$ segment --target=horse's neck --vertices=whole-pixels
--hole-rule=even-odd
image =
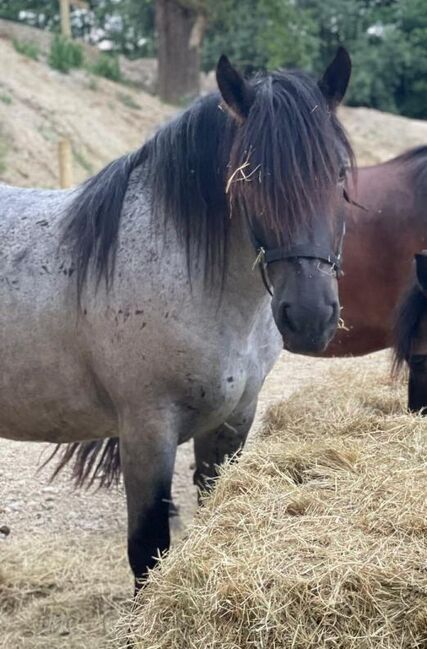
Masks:
[[[248,232],[243,218],[238,215],[232,215],[229,237],[228,260],[225,281],[225,292],[231,294],[233,297],[237,295],[245,308],[250,312],[256,312],[261,308],[265,308],[265,305],[269,303],[269,296],[262,282],[259,270],[254,264],[257,254],[250,240]]]
[[[190,253],[191,279],[191,296],[189,290],[187,261],[184,244],[177,235],[175,224],[171,218],[154,217],[150,209],[150,187],[145,182],[143,169],[138,169],[131,176],[121,226],[121,250],[116,276],[120,273],[123,263],[123,277],[129,273],[129,258],[137,286],[147,285],[147,277],[152,277],[161,294],[157,297],[171,302],[178,300],[177,308],[201,310],[205,317],[214,319],[232,317],[233,313],[250,327],[260,312],[269,309],[269,297],[261,281],[259,270],[253,268],[256,253],[250,241],[244,218],[237,213],[233,213],[229,226],[229,236],[225,268],[214,267],[211,274],[212,284],[207,286],[204,280],[204,255],[197,260],[196,245]]]
[[[266,312],[271,316],[270,298],[262,282],[259,269],[253,266],[256,258],[256,252],[251,242],[246,228],[242,221],[237,215],[233,215],[230,228],[228,254],[223,291],[221,299],[221,310],[240,314],[249,331],[258,319],[266,317]]]

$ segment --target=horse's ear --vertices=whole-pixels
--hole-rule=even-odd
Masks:
[[[218,61],[216,72],[216,77],[218,86],[225,105],[234,118],[241,122],[246,119],[254,99],[254,90],[252,87],[231,64],[228,58],[223,54]]]
[[[350,79],[352,66],[349,54],[344,47],[339,47],[333,60],[329,65],[319,82],[319,87],[325,97],[331,110],[335,110],[344,97]]]
[[[427,293],[427,250],[424,250],[420,253],[415,255],[416,273],[417,280],[420,287],[423,291]]]

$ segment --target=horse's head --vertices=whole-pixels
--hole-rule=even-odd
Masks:
[[[319,82],[302,72],[278,72],[250,81],[245,81],[224,56],[219,60],[217,71],[218,84],[225,106],[239,124],[231,152],[227,190],[230,194],[231,209],[245,218],[258,260],[273,291],[272,307],[274,317],[287,349],[302,353],[317,352],[324,349],[336,331],[340,313],[337,282],[344,229],[344,185],[346,168],[353,157],[349,143],[335,113],[335,109],[345,94],[351,71],[350,57],[341,47]]]

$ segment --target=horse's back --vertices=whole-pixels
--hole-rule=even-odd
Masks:
[[[0,318],[16,317],[15,313],[30,307],[30,312],[39,315],[40,308],[45,308],[45,302],[50,303],[54,292],[58,303],[61,299],[60,290],[65,283],[58,270],[64,270],[60,260],[60,225],[70,196],[70,192],[43,190],[23,189],[0,185],[0,295],[2,310]]]
[[[59,191],[24,189],[0,185],[0,262],[1,282],[0,289],[3,293],[8,292],[7,288],[15,275],[19,274],[22,268],[28,269],[32,266],[33,272],[37,274],[37,267],[43,271],[42,266],[46,266],[48,262],[52,263],[52,256],[58,246],[60,218],[66,204],[68,193]]]

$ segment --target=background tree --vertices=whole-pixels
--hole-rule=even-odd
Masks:
[[[317,19],[319,51],[318,63],[323,66],[330,57],[338,44],[344,44],[352,54],[353,72],[347,103],[354,106],[363,105],[387,111],[396,112],[413,117],[427,117],[427,103],[425,99],[427,88],[427,2],[423,0],[330,0],[326,3],[319,0],[299,0],[299,5],[309,11]]]
[[[185,2],[178,0],[156,0],[157,57],[158,61],[158,93],[161,99],[173,103],[186,102],[199,94],[200,85],[201,48],[206,24],[206,15],[203,2]]]
[[[285,67],[300,67],[311,69],[319,50],[316,34],[316,26],[310,12],[290,0],[247,0],[243,3],[239,0],[220,0],[212,13],[206,36],[203,55],[203,66],[205,70],[213,69],[220,53],[224,52],[237,64],[248,72],[255,69]]]
[[[59,23],[59,5],[58,0],[0,0],[0,17],[16,21],[21,21],[36,27],[51,29],[55,23]]]
[[[154,55],[154,0],[71,0],[71,24],[73,36],[77,38],[82,38],[91,43],[96,44],[107,41],[114,51],[122,53],[131,58]],[[0,17],[25,23],[32,26],[53,31],[59,31],[59,0],[0,0]]]
[[[227,53],[234,62],[249,73],[259,69],[282,67],[302,67],[318,74],[332,57],[338,44],[343,44],[349,49],[353,60],[353,76],[346,102],[354,106],[363,105],[420,118],[427,118],[427,0],[296,0],[167,0],[88,0],[83,8],[81,0],[71,0],[73,35],[82,37],[94,44],[102,44],[133,58],[157,55],[159,60],[159,90],[162,98],[175,103],[186,101],[199,92],[199,64],[205,70],[213,69],[220,54]],[[25,22],[45,29],[58,30],[58,0],[0,0],[0,16]]]

